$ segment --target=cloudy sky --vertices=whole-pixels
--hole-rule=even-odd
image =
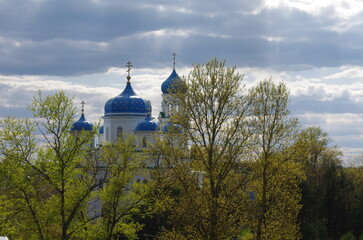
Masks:
[[[104,103],[110,98],[120,93],[125,85],[126,70],[124,66],[128,60],[133,63],[132,80],[133,86],[139,95],[151,100],[153,105],[153,115],[157,117],[161,100],[160,85],[172,71],[172,53],[178,53],[176,68],[179,75],[186,75],[194,63],[205,63],[215,57],[227,61],[227,65],[236,66],[239,72],[245,74],[245,84],[249,86],[270,76],[277,81],[286,81],[291,93],[290,110],[298,118],[303,126],[321,126],[343,150],[345,160],[350,161],[363,152],[363,31],[363,2],[359,0],[213,0],[136,0],[0,0],[0,117],[11,115],[18,117],[30,117],[25,108],[39,89],[48,94],[61,90],[75,96],[75,103],[85,100],[87,120],[95,122],[102,116]]]

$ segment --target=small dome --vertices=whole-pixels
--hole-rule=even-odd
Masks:
[[[130,82],[128,82],[123,92],[119,95],[108,100],[106,103],[104,108],[105,112],[105,116],[116,115],[129,115],[146,116],[148,112],[148,101],[137,96],[135,92],[132,87]]]
[[[71,131],[80,131],[84,130],[87,131],[91,131],[93,127],[93,124],[87,121],[84,115],[85,114],[82,114],[79,120],[74,123],[73,124],[72,129],[71,127]]]
[[[162,132],[165,133],[182,133],[182,128],[179,126],[181,125],[177,125],[170,122],[167,122],[161,129]]]
[[[104,134],[104,126],[103,125],[99,127],[99,134]]]
[[[163,133],[167,133],[169,130],[173,125],[171,122],[167,122],[164,126],[163,125],[161,129]]]
[[[175,89],[179,88],[185,85],[183,81],[178,75],[174,69],[170,76],[162,83],[161,88],[162,93],[165,94],[175,93]]]
[[[156,122],[152,121],[153,119],[150,115],[149,113],[147,117],[144,121],[143,121],[139,123],[135,129],[135,131],[156,131],[158,128],[158,124]]]

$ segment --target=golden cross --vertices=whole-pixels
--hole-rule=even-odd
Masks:
[[[127,81],[128,79],[127,83],[130,83],[130,79],[131,79],[130,73],[131,69],[133,66],[129,60],[126,65],[124,66],[128,68],[127,73],[128,71]]]
[[[175,53],[172,54],[173,58],[173,68],[175,71],[175,61],[177,54]]]
[[[84,107],[85,103],[82,99],[81,106],[82,104],[82,115],[84,115]]]

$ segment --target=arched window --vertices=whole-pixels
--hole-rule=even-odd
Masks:
[[[144,137],[142,140],[142,145],[143,147],[147,147],[147,139]]]
[[[117,136],[118,138],[122,138],[123,131],[122,127],[118,127],[117,130]]]
[[[107,126],[106,131],[106,140],[109,140],[109,128]]]

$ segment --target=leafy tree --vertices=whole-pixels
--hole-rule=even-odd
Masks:
[[[93,139],[94,131],[74,135],[70,133],[75,113],[72,101],[63,91],[51,96],[42,97],[40,93],[33,101],[29,108],[33,113],[36,120],[18,120],[14,118],[7,118],[0,123],[4,126],[0,131],[2,159],[2,170],[5,176],[8,194],[5,195],[8,200],[14,201],[15,207],[20,209],[15,224],[19,224],[21,229],[25,230],[24,234],[29,234],[35,238],[44,239],[67,239],[82,226],[82,221],[87,221],[86,217],[87,204],[92,192],[97,188],[96,174],[97,170],[89,160],[92,159],[86,146]],[[44,142],[40,145],[36,143],[34,132],[36,127],[40,133]]]
[[[144,197],[148,186],[144,182],[145,178],[142,169],[142,160],[140,155],[135,154],[136,148],[135,139],[132,135],[126,138],[119,138],[116,142],[103,144],[101,156],[101,161],[104,167],[106,175],[109,175],[107,183],[99,192],[98,198],[102,204],[102,217],[98,223],[99,227],[93,232],[93,236],[99,235],[103,239],[117,239],[122,235],[128,239],[136,239],[136,232],[143,227],[132,219],[133,214],[138,213],[140,208],[145,204]]]
[[[349,232],[345,234],[339,239],[342,240],[356,240],[355,236],[350,232]]]
[[[1,162],[0,160],[1,193],[0,197],[3,201],[0,205],[2,216],[0,220],[0,233],[16,239],[80,239],[98,237],[102,239],[116,238],[122,235],[131,240],[140,226],[132,221],[129,216],[138,209],[142,198],[140,194],[144,191],[144,185],[135,183],[131,185],[131,181],[136,175],[136,168],[140,169],[140,161],[136,160],[135,145],[132,139],[120,139],[117,143],[107,144],[101,149],[92,148],[91,144],[97,129],[92,131],[70,132],[74,120],[75,110],[71,99],[66,96],[64,92],[59,92],[52,96],[35,96],[29,108],[33,113],[35,120],[8,118],[1,121],[0,140]]]
[[[342,233],[350,231],[357,236],[362,233],[363,225],[362,218],[363,220],[363,167],[344,167],[341,172],[338,176],[340,181],[337,185],[338,189],[336,198],[335,202],[338,206],[336,207],[335,214],[335,225],[332,226],[337,230],[333,233]]]
[[[247,150],[247,141],[249,137],[248,121],[246,112],[248,105],[247,99],[243,95],[242,76],[236,73],[234,68],[225,67],[225,63],[214,59],[204,65],[196,65],[187,77],[185,87],[173,94],[174,98],[180,109],[172,115],[171,120],[175,127],[174,132],[172,128],[156,142],[153,153],[157,156],[161,156],[161,166],[155,170],[153,177],[156,195],[154,205],[168,213],[170,228],[164,230],[163,235],[165,239],[206,239],[210,240],[230,238],[240,232],[244,225],[242,210],[248,198],[245,187],[246,183],[246,174],[245,163],[242,161]]]
[[[6,236],[13,235],[16,230],[16,226],[12,225],[11,220],[13,217],[13,215],[11,209],[14,209],[13,202],[8,200],[4,195],[0,195],[0,214],[1,212],[0,221],[0,236]],[[2,189],[0,190],[5,190],[3,189]],[[4,194],[4,193],[5,192],[1,193]],[[1,175],[1,171],[0,173]]]
[[[301,184],[302,194],[302,201],[303,207],[300,216],[303,239],[338,239],[338,236],[351,229],[353,218],[352,210],[347,206],[352,206],[353,184],[347,171],[342,167],[340,158],[342,154],[336,146],[332,146],[332,141],[322,129],[318,127],[310,127],[301,131],[295,146],[300,150],[296,159],[304,164],[304,170],[307,177],[305,181]]]
[[[31,133],[34,128],[33,124],[28,120],[24,120],[18,121],[14,118],[6,118],[0,122],[3,127],[0,132],[0,138],[1,154],[2,158],[0,168],[1,174],[2,194],[2,213],[4,218],[1,224],[3,227],[3,234],[11,237],[17,233],[21,233],[22,231],[26,231],[30,237],[35,236],[40,239],[44,239],[44,235],[43,231],[44,223],[40,218],[39,214],[43,203],[37,199],[39,195],[36,186],[39,181],[34,181],[37,176],[37,174],[28,163],[32,162],[32,157],[35,152],[33,148],[34,146],[34,137]],[[20,224],[11,220],[19,216],[24,219]],[[11,230],[9,226],[15,226],[21,231]]]
[[[98,187],[97,174],[98,169],[92,161],[87,161],[93,158],[89,151],[90,149],[84,146],[92,141],[95,131],[84,131],[76,136],[71,134],[70,130],[74,121],[75,110],[72,100],[66,96],[64,92],[60,92],[52,96],[47,96],[44,98],[40,95],[34,98],[33,102],[29,107],[36,119],[35,122],[45,141],[46,147],[42,149],[38,152],[37,161],[32,166],[51,187],[54,192],[51,198],[50,205],[50,209],[55,209],[55,215],[60,227],[60,239],[68,239],[79,227],[76,221],[85,216],[84,212],[86,209],[91,193]],[[95,171],[89,171],[90,168]]]
[[[301,164],[294,160],[294,151],[292,147],[298,128],[298,123],[296,119],[289,117],[290,113],[287,107],[288,101],[288,92],[284,83],[276,84],[270,79],[261,82],[255,87],[250,90],[249,95],[251,104],[250,113],[252,120],[252,126],[253,136],[252,143],[254,158],[251,164],[253,176],[250,181],[250,186],[255,192],[255,198],[250,204],[252,210],[248,214],[250,221],[250,226],[256,240],[267,239],[298,239],[300,235],[298,226],[297,217],[299,211],[301,207],[299,203],[301,196],[299,188],[299,184],[304,177]]]

